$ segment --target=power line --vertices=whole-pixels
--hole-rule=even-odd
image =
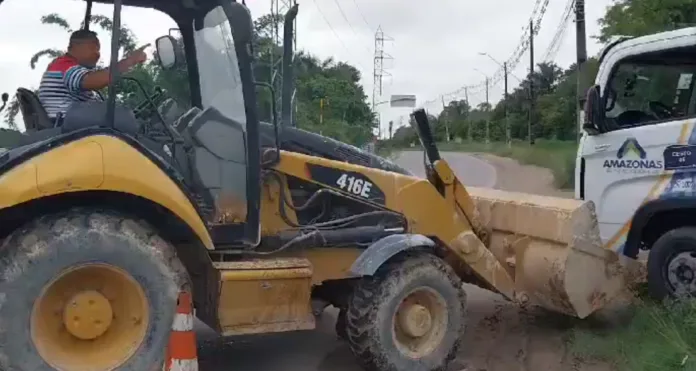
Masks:
[[[526,30],[522,35],[518,44],[514,50],[511,57],[507,61],[508,70],[512,70],[517,66],[525,52],[529,49],[530,43],[530,32],[534,32],[534,35],[538,35],[542,22],[549,4],[549,0],[535,0],[535,5],[531,15],[526,23],[528,25],[531,22],[533,26],[531,31],[527,25]],[[465,85],[454,91],[441,95],[444,96],[457,96],[462,94],[466,89],[471,93],[479,89],[485,88],[486,84],[484,81],[473,85]],[[500,67],[492,76],[489,80],[489,84],[494,85],[502,81],[504,77],[504,70]],[[429,105],[437,102],[440,97],[424,102],[424,105]]]
[[[334,1],[334,2],[338,8],[340,13],[350,28],[353,33],[356,37],[360,37],[353,27],[351,23],[348,19],[343,9],[340,5],[339,1],[335,0]],[[371,51],[366,47],[362,44],[361,44],[365,50],[369,53],[371,53]]]
[[[365,16],[357,2],[357,0],[353,0],[353,2],[358,10],[359,14],[360,14],[363,21],[370,31],[374,29],[367,20]]]
[[[558,26],[554,36],[549,46],[544,54],[543,61],[550,61],[554,59],[558,52],[565,36],[566,31],[575,6],[575,0],[569,0],[567,3],[563,13],[562,18]]]
[[[313,0],[314,4],[327,25],[330,29],[333,34],[338,40],[346,51],[350,56],[351,53],[349,49],[345,43],[339,36],[329,21],[325,14],[319,6],[316,0]],[[359,62],[355,62],[365,71],[369,71],[366,67]]]

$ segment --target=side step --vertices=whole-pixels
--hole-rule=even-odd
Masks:
[[[223,336],[315,329],[315,321],[311,305],[312,276],[313,270],[309,260],[301,258],[274,257],[267,259],[249,259],[232,262],[213,263],[220,273],[221,288],[218,313]]]

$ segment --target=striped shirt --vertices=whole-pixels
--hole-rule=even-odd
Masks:
[[[43,76],[40,84],[38,97],[50,118],[55,118],[58,113],[64,113],[73,102],[81,101],[84,102],[88,101],[99,100],[98,95],[93,91],[82,89],[82,83],[84,78],[91,70],[79,64],[77,60],[70,56],[64,55],[51,62]]]

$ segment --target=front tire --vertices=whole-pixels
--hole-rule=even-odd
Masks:
[[[652,246],[649,253],[647,268],[648,289],[650,296],[659,301],[669,298],[674,299],[696,295],[696,227],[682,227],[664,233]]]
[[[427,371],[444,370],[455,356],[465,329],[466,295],[461,282],[452,269],[440,259],[431,254],[410,252],[403,254],[382,266],[373,277],[366,277],[354,290],[346,312],[347,336],[352,352],[367,371]]]
[[[37,371],[82,369],[88,363],[94,371],[109,370],[140,371],[161,368],[176,309],[178,291],[188,284],[188,278],[172,247],[145,224],[113,213],[82,209],[75,209],[62,214],[43,217],[19,229],[5,239],[0,254],[0,370]]]

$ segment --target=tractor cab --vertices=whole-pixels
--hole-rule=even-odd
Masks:
[[[148,93],[137,78],[119,74],[116,68],[110,68],[111,82],[104,100],[73,103],[59,120],[50,119],[36,94],[27,88],[18,88],[17,98],[26,128],[19,146],[0,156],[0,166],[10,163],[31,152],[41,151],[92,135],[110,135],[126,141],[170,173],[192,199],[217,245],[252,246],[259,242],[259,193],[260,171],[259,133],[254,82],[252,72],[252,18],[246,6],[231,0],[93,0],[98,3],[112,3],[114,7],[110,67],[118,63],[121,18],[122,6],[153,8],[170,16],[176,23],[181,34],[179,41],[168,34],[157,38],[153,44],[156,48],[155,58],[162,70],[186,69],[191,101],[179,105],[162,89],[156,88],[154,93]],[[124,80],[136,84],[145,98],[141,102],[129,105],[119,88]],[[92,0],[87,0],[84,26],[90,24]]]

